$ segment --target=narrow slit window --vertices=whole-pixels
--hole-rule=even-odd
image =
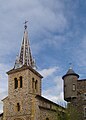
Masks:
[[[84,117],[86,117],[86,107],[84,107]]]
[[[18,87],[18,82],[17,78],[14,78],[14,86],[16,90]]]
[[[21,104],[17,103],[17,111],[20,111],[20,105]]]
[[[36,79],[35,84],[35,88],[37,92],[37,87],[38,81]]]
[[[74,83],[73,85],[73,91],[77,90],[76,89],[76,85]]]
[[[22,75],[20,78],[20,88],[22,88]]]

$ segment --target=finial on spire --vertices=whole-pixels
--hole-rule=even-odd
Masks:
[[[26,25],[28,21],[25,20],[24,25],[25,31],[27,29],[27,25]]]
[[[17,54],[16,59],[14,67],[15,69],[21,67],[21,65],[19,61],[19,56]]]
[[[71,63],[69,63],[70,69],[74,68],[73,67],[73,64]]]
[[[33,57],[32,66],[34,69],[37,69],[36,62],[34,58]]]

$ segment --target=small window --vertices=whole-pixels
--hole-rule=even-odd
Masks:
[[[86,117],[86,107],[84,107],[84,117]]]
[[[16,90],[18,86],[18,82],[17,78],[14,78],[14,86]]]
[[[86,93],[84,93],[84,100],[86,100]]]
[[[36,79],[35,84],[35,88],[37,92],[37,87],[38,81]]]
[[[20,105],[21,104],[17,103],[17,111],[20,111]]]
[[[76,85],[74,83],[73,85],[73,91],[77,90],[76,89]]]
[[[50,103],[50,109],[52,109],[52,105]]]
[[[22,88],[22,75],[20,78],[20,88]]]

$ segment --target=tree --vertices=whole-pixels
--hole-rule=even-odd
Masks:
[[[64,120],[79,120],[79,115],[76,105],[75,107],[72,103],[68,103],[66,110],[66,119]]]
[[[77,110],[77,107],[72,104],[73,103],[68,103],[67,108],[65,108],[65,111],[61,111],[57,110],[58,115],[57,120],[79,120],[79,114]]]

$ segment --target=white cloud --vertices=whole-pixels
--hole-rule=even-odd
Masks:
[[[61,76],[56,76],[55,78],[55,75],[52,81],[52,86],[47,87],[44,91],[43,89],[42,95],[43,93],[43,96],[47,98],[48,99],[49,99],[54,102],[64,106],[66,103],[64,100],[63,87],[63,81]],[[51,81],[48,81],[48,85],[49,83]],[[48,77],[48,76],[47,75],[47,77]],[[46,80],[47,82],[47,79]]]
[[[0,113],[4,112],[3,111],[3,107],[1,103],[0,108]]]
[[[63,81],[61,76],[55,76],[54,72],[55,74],[56,70],[58,74],[58,70],[61,68],[57,67],[51,67],[53,68],[45,69],[44,69],[41,71],[40,72],[44,77],[46,83],[44,83],[50,85],[46,87],[48,88],[44,89],[43,89],[42,93],[44,97],[47,97],[45,98],[49,99],[54,102],[64,106],[65,104],[63,90]],[[52,87],[51,85],[50,81],[51,82],[52,81]],[[52,79],[54,80],[50,80],[50,77],[51,79],[54,78]]]
[[[86,54],[85,56],[86,52],[86,36],[83,36],[83,38],[81,38],[79,43],[76,49],[77,49],[74,54],[73,56],[75,61],[79,67],[82,67],[82,65],[84,69],[84,65],[86,68]]]
[[[46,44],[54,47],[57,48],[57,49],[61,47],[61,45],[62,45],[66,42],[64,41],[68,41],[66,40],[65,39],[66,36],[60,35],[53,35],[55,36],[51,36],[45,39],[47,40],[44,41],[48,41],[45,43],[48,43]]]
[[[30,36],[33,36],[35,40],[36,38],[39,36],[43,36],[41,35],[47,36],[49,31],[49,33],[52,33],[57,31],[62,32],[67,27],[68,23],[68,22],[65,15],[64,17],[64,10],[63,12],[64,6],[63,2],[60,2],[60,0],[48,1],[50,0],[44,1],[37,0],[35,1],[33,0],[29,1],[25,0],[21,0],[21,4],[20,2],[16,0],[14,1],[9,0],[4,2],[2,0],[1,4],[1,8],[0,8],[2,12],[0,14],[1,19],[1,23],[0,27],[2,28],[0,31],[0,39],[2,42],[0,44],[0,49],[1,53],[0,55],[6,55],[10,53],[15,53],[17,49],[19,48],[15,45],[18,44],[18,41],[21,41],[21,37],[19,38],[17,34],[20,30],[21,33],[21,29],[20,24],[23,24],[24,19],[29,19],[27,20],[31,22],[29,22]],[[41,43],[41,39],[39,39],[37,40],[34,41],[35,46],[36,45],[40,40],[40,45],[37,44],[37,48],[38,47],[40,48],[36,50],[42,49],[42,47],[40,47]],[[54,40],[50,42],[52,42],[51,45],[53,42]],[[44,44],[43,41],[42,44]],[[5,47],[8,46],[10,47]],[[49,42],[48,40],[47,42]],[[10,46],[9,44],[10,42]],[[38,52],[37,50],[36,52]],[[22,33],[21,34],[22,36]]]
[[[2,112],[3,106],[3,102],[1,100],[7,96],[8,94],[8,78],[6,74],[6,73],[10,68],[10,66],[6,64],[0,64],[0,113]]]
[[[53,73],[57,71],[57,69],[60,69],[58,67],[54,67],[52,68],[44,69],[38,72],[40,72],[44,78],[51,76]]]
[[[43,96],[48,99],[56,103],[65,107],[66,103],[66,101],[64,101],[63,95],[64,97],[63,92],[59,93],[59,95],[54,95],[49,93],[51,92],[48,93],[46,90],[47,93],[43,93]],[[55,90],[54,92],[56,92]],[[53,89],[52,88],[52,90],[53,90]]]
[[[8,83],[8,78],[6,72],[10,69],[9,65],[4,64],[0,64],[0,100],[7,95]]]

